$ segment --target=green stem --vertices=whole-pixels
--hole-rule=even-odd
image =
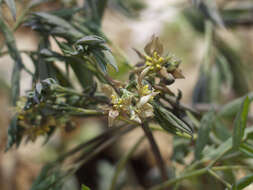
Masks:
[[[151,190],[162,190],[169,187],[170,186],[176,183],[185,179],[187,179],[193,177],[199,176],[207,172],[207,168],[204,168],[197,170],[184,175],[182,175],[173,179],[165,181],[165,182],[155,186],[150,189]]]
[[[208,173],[211,175],[226,186],[228,189],[231,189],[232,185],[230,184],[222,178],[216,173],[211,169],[208,169]]]

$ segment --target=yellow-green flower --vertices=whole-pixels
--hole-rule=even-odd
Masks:
[[[145,56],[145,60],[146,60],[145,62],[146,66],[149,66],[151,71],[159,71],[166,62],[166,60],[162,57],[161,57],[155,50],[152,56]]]

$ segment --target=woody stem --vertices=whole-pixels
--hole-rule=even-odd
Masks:
[[[154,138],[150,128],[149,127],[147,122],[145,122],[141,125],[144,132],[150,144],[152,151],[154,155],[163,180],[164,181],[168,180],[168,176],[167,174],[165,165],[161,155],[160,151],[156,142]]]

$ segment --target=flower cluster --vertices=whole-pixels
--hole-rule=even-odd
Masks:
[[[161,83],[168,85],[172,84],[177,78],[185,78],[182,74],[180,69],[178,68],[180,64],[180,60],[176,59],[173,55],[168,54],[164,56],[163,50],[163,46],[160,42],[158,38],[153,36],[150,42],[145,46],[144,50],[146,54],[145,56],[141,53],[137,51],[137,52],[140,57],[144,62],[141,66],[137,68],[137,72],[141,72],[140,75],[143,75],[143,73],[150,82],[156,77],[160,79]],[[144,79],[143,77],[142,80]]]
[[[110,109],[109,108],[108,118],[109,126],[113,125],[115,120],[117,119],[126,121],[132,123],[132,122],[141,124],[145,119],[153,116],[153,110],[152,105],[148,102],[151,101],[158,93],[160,93],[153,90],[150,90],[148,85],[142,85],[144,86],[139,86],[137,90],[134,92],[129,91],[125,88],[121,88],[120,91],[120,95],[112,91],[111,100],[112,105]]]
[[[151,56],[145,56],[146,62],[144,63],[148,66],[150,66],[150,70],[153,71],[159,71],[162,67],[167,61],[168,60],[166,60],[162,57],[161,57],[155,50],[153,54],[151,58]]]
[[[21,129],[22,127],[23,135],[23,136],[27,136],[27,140],[35,141],[39,135],[40,136],[47,135],[53,132],[57,125],[57,127],[63,126],[66,123],[67,119],[65,116],[61,115],[54,115],[51,111],[49,106],[48,106],[44,103],[40,103],[30,107],[31,108],[25,109],[25,105],[26,105],[28,100],[27,99],[23,97],[19,102],[18,100],[17,109],[17,113],[18,125]]]
[[[107,94],[111,96],[111,106],[109,110],[109,126],[112,126],[115,120],[124,120],[130,122],[143,123],[145,119],[153,117],[154,111],[151,103],[154,97],[161,92],[165,92],[170,94],[174,94],[167,88],[167,85],[172,84],[176,78],[184,78],[181,72],[178,68],[181,61],[176,60],[173,56],[163,56],[163,45],[159,41],[157,37],[153,37],[151,41],[144,48],[146,55],[142,55],[141,53],[136,50],[139,56],[143,59],[144,63],[136,67],[136,71],[134,73],[134,77],[130,79],[129,84],[121,86],[120,93],[116,93],[112,89],[110,94]]]

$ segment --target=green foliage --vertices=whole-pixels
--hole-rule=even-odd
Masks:
[[[211,112],[206,113],[203,117],[201,121],[201,127],[198,132],[198,137],[196,141],[195,154],[195,159],[199,160],[202,156],[202,152],[204,148],[208,142],[209,138],[209,133],[210,133],[213,126],[214,120],[215,120],[215,116],[213,111],[209,111]]]
[[[253,180],[253,175],[251,174],[252,175],[248,175],[242,178],[234,185],[233,186],[232,190],[239,190],[243,189],[249,185],[252,184]]]
[[[246,129],[247,120],[249,109],[250,101],[248,97],[246,97],[241,107],[238,112],[238,113],[234,122],[233,137],[233,148],[239,148],[240,145],[242,141],[244,135],[245,127]]]
[[[84,185],[83,184],[81,190],[90,190],[90,188]]]
[[[249,106],[253,96],[248,83],[240,53],[216,31],[220,28],[236,27],[236,18],[241,18],[241,12],[248,14],[248,9],[240,11],[219,9],[214,1],[193,1],[196,8],[182,10],[185,18],[199,34],[205,34],[205,48],[203,61],[200,67],[198,80],[193,93],[193,102],[195,107],[190,107],[181,103],[182,93],[179,89],[177,96],[169,87],[178,79],[185,78],[180,69],[181,61],[167,52],[157,36],[153,36],[142,51],[135,50],[140,59],[139,64],[131,65],[118,47],[106,37],[101,28],[102,20],[108,4],[108,0],[87,0],[80,8],[74,0],[73,6],[66,6],[66,2],[61,2],[62,7],[58,10],[46,11],[37,11],[45,1],[30,1],[12,29],[0,14],[0,30],[3,35],[8,52],[1,52],[0,56],[8,54],[14,62],[11,85],[12,93],[12,102],[15,106],[15,113],[10,123],[6,150],[19,145],[24,141],[35,141],[38,137],[43,136],[46,143],[57,129],[64,129],[67,133],[69,128],[73,127],[73,119],[79,117],[92,117],[110,128],[88,141],[83,142],[59,156],[58,159],[44,166],[39,175],[32,185],[31,190],[61,190],[69,176],[73,176],[85,164],[108,147],[119,142],[122,136],[138,127],[142,127],[145,136],[140,138],[134,145],[120,160],[116,166],[113,178],[111,182],[111,189],[117,188],[117,181],[121,172],[128,164],[135,151],[146,136],[153,153],[161,176],[152,176],[151,182],[160,177],[163,182],[155,183],[151,190],[165,189],[173,185],[177,188],[185,188],[182,180],[192,178],[192,184],[204,185],[202,175],[207,175],[228,189],[243,189],[252,182],[252,175],[246,176],[237,182],[234,170],[242,169],[246,173],[252,171],[252,167],[248,164],[248,159],[253,158],[253,126],[245,127],[250,123],[248,118]],[[39,40],[36,50],[18,50],[13,32],[19,28],[22,24],[39,35]],[[163,159],[153,135],[157,130],[174,136],[172,161],[175,168],[170,169]],[[114,0],[110,6],[132,17],[140,10],[145,7],[140,1],[128,1]],[[31,88],[24,97],[19,97],[21,71],[27,72],[33,80]],[[225,104],[222,95],[224,89],[240,97]],[[28,55],[34,66],[34,72],[29,71],[21,56],[22,52]],[[109,72],[113,77],[122,73],[130,72],[128,80],[118,81],[110,77]],[[14,1],[5,0],[14,18],[16,13]],[[135,186],[134,180],[127,181],[123,176],[123,181]],[[171,169],[173,174],[172,178],[168,178],[168,171]],[[80,83],[81,88],[76,88],[75,79]],[[81,190],[89,190],[88,186],[82,185]],[[53,42],[60,51],[54,49]],[[178,172],[177,164],[182,166]],[[196,182],[193,177],[200,177]],[[133,171],[123,170],[129,174]],[[37,8],[34,13],[33,8]],[[228,17],[233,14],[233,18]],[[108,68],[112,68],[108,73]]]

